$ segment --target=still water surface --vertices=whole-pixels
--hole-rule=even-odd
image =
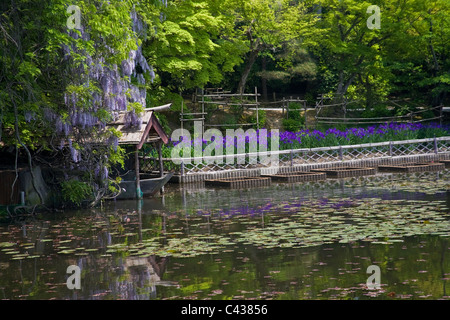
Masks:
[[[329,180],[320,183],[298,184],[274,184],[270,187],[247,190],[209,189],[202,186],[181,187],[168,185],[164,195],[141,201],[121,201],[105,203],[102,208],[61,213],[49,213],[21,221],[10,221],[0,224],[0,299],[319,299],[450,299],[450,195],[448,191],[450,171],[440,173],[392,174],[357,179]],[[81,269],[81,290],[71,290],[66,287],[68,265],[78,265]],[[369,265],[378,265],[381,270],[381,289],[369,290],[365,284],[369,275],[366,271]]]

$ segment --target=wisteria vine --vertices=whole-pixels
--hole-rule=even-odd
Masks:
[[[147,39],[148,26],[138,14],[133,4],[130,14],[132,35],[136,45],[120,63],[112,63],[110,59],[116,52],[101,35],[92,40],[89,28],[83,25],[78,30],[66,30],[70,40],[60,45],[64,63],[70,66],[71,72],[71,77],[63,94],[63,100],[58,110],[48,107],[43,110],[44,118],[54,130],[53,147],[63,155],[63,160],[56,165],[63,169],[64,175],[64,180],[75,179],[83,179],[91,186],[95,198],[94,203],[103,198],[110,190],[110,175],[112,164],[123,162],[119,155],[124,152],[119,146],[120,133],[108,127],[108,123],[116,121],[120,114],[125,114],[125,127],[140,129],[142,122],[140,114],[146,107],[147,92],[145,86],[149,79],[152,83],[156,76],[153,67],[149,65],[143,53],[140,40]],[[24,115],[27,122],[34,120],[34,114],[30,112]],[[88,50],[81,44],[89,43],[96,50]]]

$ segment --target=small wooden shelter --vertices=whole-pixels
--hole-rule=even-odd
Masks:
[[[166,144],[168,143],[169,139],[166,133],[165,133],[154,112],[152,109],[145,109],[143,115],[141,116],[142,124],[140,128],[133,127],[127,126],[125,121],[126,113],[120,113],[118,119],[113,122],[108,124],[108,127],[113,127],[122,133],[122,135],[119,140],[119,144],[124,145],[135,145],[139,151],[145,143],[156,142],[160,141]]]
[[[122,133],[122,135],[119,139],[119,145],[127,145],[135,146],[135,160],[136,182],[136,193],[138,199],[142,197],[139,160],[139,152],[145,143],[156,143],[158,151],[160,177],[164,177],[164,173],[161,148],[163,143],[166,144],[169,142],[169,138],[163,129],[154,112],[155,109],[160,110],[170,108],[171,104],[163,106],[151,109],[145,109],[143,114],[140,118],[142,122],[140,128],[127,126],[125,119],[127,113],[120,113],[117,120],[108,124],[108,127],[112,127]]]

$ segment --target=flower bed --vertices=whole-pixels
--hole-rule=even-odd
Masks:
[[[446,137],[450,136],[450,127],[432,124],[387,123],[383,125],[361,128],[351,128],[344,130],[333,128],[324,131],[316,130],[304,130],[297,132],[280,132],[279,137],[279,153],[280,161],[279,166],[291,166],[336,161],[359,160],[401,156],[419,156],[425,154],[434,154],[448,151],[448,141]],[[163,147],[164,169],[182,174],[207,172],[237,169],[246,169],[264,167],[259,158],[250,162],[249,146],[253,144],[253,152],[255,152],[255,140],[258,136],[254,131],[252,135],[236,135],[234,140],[235,154],[245,157],[245,163],[239,164],[225,164],[227,151],[227,140],[223,136],[223,141],[215,144],[223,147],[223,156],[214,157],[214,149],[210,157],[202,157],[200,163],[191,158],[192,162],[184,161],[184,172],[179,164],[172,162],[171,153],[173,149],[179,142],[171,141],[168,145]],[[194,157],[194,147],[201,143],[204,151],[207,146],[211,150],[211,141],[200,140],[198,137],[189,144],[191,153],[183,154],[183,158]],[[276,151],[270,147],[271,138],[269,130],[267,140],[268,145],[262,147],[270,152]],[[144,164],[150,172],[157,161],[146,161]],[[237,145],[245,141],[245,150],[238,150]],[[156,155],[150,155],[150,158],[157,159]],[[222,164],[216,163],[220,158]],[[256,152],[261,152],[261,146]],[[207,160],[214,161],[215,163],[207,162]]]
[[[406,123],[396,123],[392,122],[376,126],[371,126],[364,128],[349,128],[345,130],[341,130],[336,128],[331,128],[323,131],[306,129],[296,132],[285,131],[279,133],[279,150],[297,149],[326,147],[344,145],[352,145],[370,143],[393,141],[409,140],[438,137],[446,136],[450,134],[450,126],[442,126],[438,124]],[[233,142],[237,152],[237,145],[245,142],[245,152],[249,152],[250,145],[253,143],[258,143],[259,131],[255,129],[256,135],[243,135],[237,134]],[[201,143],[203,150],[215,140],[214,137],[211,142],[198,137],[191,140],[191,155],[194,156],[194,147]],[[181,142],[179,141],[170,141],[168,145],[163,147],[163,158],[170,158],[172,149]],[[223,135],[221,144],[223,148],[224,153],[230,142]],[[263,145],[269,150],[272,150],[271,145],[271,131],[268,130],[267,145]]]
[[[397,123],[393,122],[375,126],[370,126],[366,128],[349,128],[345,130],[340,130],[336,128],[331,128],[324,131],[316,130],[310,130],[306,129],[298,132],[284,132],[280,133],[280,149],[312,148],[345,145],[351,145],[380,142],[409,140],[447,136],[450,132],[450,127],[437,124],[407,123]]]

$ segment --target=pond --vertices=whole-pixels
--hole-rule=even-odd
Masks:
[[[47,213],[20,221],[11,221],[0,223],[0,299],[156,299],[296,299],[450,299],[450,216],[449,169],[438,173],[390,174],[303,184],[273,184],[269,187],[246,190],[213,189],[198,185],[187,186],[167,185],[164,195],[141,201],[125,201],[107,202],[101,208],[79,211]],[[69,289],[66,282],[70,274],[66,270],[72,264],[81,268],[80,290]],[[367,286],[367,268],[372,265],[380,266],[380,287],[372,289]]]

